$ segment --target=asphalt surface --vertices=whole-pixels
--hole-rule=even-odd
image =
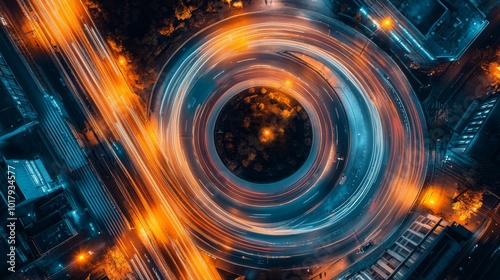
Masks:
[[[79,99],[90,99],[98,114],[88,117],[96,133],[102,136],[111,135],[112,140],[106,143],[118,159],[128,161],[123,166],[129,181],[120,188],[137,214],[132,226],[141,238],[118,239],[134,254],[135,244],[142,243],[158,265],[161,274],[170,279],[218,278],[218,274],[207,262],[195,245],[214,258],[243,266],[260,268],[281,267],[307,267],[341,258],[367,241],[379,242],[399,224],[415,200],[425,175],[426,159],[421,110],[408,82],[392,61],[364,37],[334,20],[308,11],[287,9],[242,15],[225,20],[203,30],[186,43],[167,64],[156,89],[152,104],[156,119],[144,121],[144,108],[127,86],[120,69],[79,1],[48,2],[35,0],[27,2],[30,11],[37,15],[35,25],[43,45],[49,49],[55,46],[72,74],[64,77],[82,89]],[[223,169],[214,148],[211,127],[221,106],[233,94],[253,83],[274,86],[296,97],[316,122],[313,126],[314,142],[310,158],[298,173],[276,184],[258,185],[239,181]],[[153,272],[143,267],[142,256],[134,255],[130,262],[148,278],[153,277]],[[128,156],[120,159],[118,150],[123,150]]]
[[[98,227],[91,228],[92,234],[101,234],[102,240],[106,240],[110,246],[117,244],[124,252],[135,275],[141,279],[161,278],[156,264],[144,246],[139,233],[129,224],[130,216],[129,209],[123,206],[123,198],[114,192],[110,192],[98,174],[108,173],[116,183],[122,186],[126,183],[127,177],[121,172],[117,172],[112,160],[108,158],[101,158],[105,155],[101,153],[96,162],[91,162],[73,134],[69,126],[75,116],[81,118],[81,111],[73,107],[63,107],[63,99],[65,105],[70,104],[76,106],[74,98],[66,95],[72,91],[65,87],[71,82],[75,82],[74,77],[64,83],[59,80],[61,73],[69,72],[64,63],[55,63],[51,58],[51,46],[44,45],[43,37],[25,33],[20,29],[25,19],[17,6],[9,6],[9,24],[10,32],[15,36],[21,36],[27,47],[23,50],[32,52],[20,55],[12,44],[4,29],[0,29],[0,47],[1,51],[38,115],[40,126],[59,158],[70,171],[72,182],[68,187],[76,194],[83,198],[84,203],[83,207],[91,214],[93,219],[98,223]],[[88,102],[83,102],[79,105],[87,109]],[[29,59],[29,67],[23,59]],[[75,277],[72,270],[69,274]],[[7,18],[7,13],[2,15]],[[110,237],[114,242],[109,242]]]
[[[55,149],[60,158],[64,161],[70,171],[74,173],[76,186],[75,190],[81,193],[90,209],[93,215],[101,225],[111,235],[120,235],[122,230],[125,228],[125,224],[118,213],[111,206],[111,199],[107,196],[103,187],[99,182],[93,171],[88,164],[84,153],[69,129],[61,112],[54,104],[50,94],[44,91],[33,77],[31,72],[16,51],[3,29],[0,29],[0,48],[4,57],[11,68],[16,78],[27,95],[32,105],[39,116],[39,122],[48,139]]]
[[[119,163],[115,168],[121,169],[125,178],[120,176],[119,191],[128,204],[127,209],[118,209],[115,203],[108,202],[106,206],[119,214],[123,218],[132,217],[133,221],[128,221],[126,229],[119,234],[113,234],[114,240],[126,254],[129,265],[140,279],[198,279],[199,275],[211,279],[219,279],[218,274],[214,267],[209,267],[198,249],[187,233],[179,219],[182,212],[178,210],[180,203],[171,201],[177,199],[176,190],[170,188],[169,180],[176,180],[166,176],[164,160],[157,151],[155,135],[144,118],[144,109],[141,102],[135,94],[131,92],[124,78],[122,71],[101,37],[80,1],[63,1],[49,2],[36,0],[19,2],[28,17],[28,24],[32,26],[40,46],[52,55],[60,70],[67,87],[71,88],[76,98],[81,102],[89,124],[94,132]],[[133,210],[133,215],[126,215],[121,211]]]
[[[292,9],[283,9],[244,15],[227,19],[203,30],[183,45],[166,65],[156,86],[150,108],[157,127],[160,144],[179,186],[191,199],[185,202],[194,214],[189,224],[201,248],[220,259],[247,267],[305,267],[338,259],[370,240],[378,242],[396,226],[412,205],[424,178],[426,167],[426,153],[423,139],[422,114],[417,101],[403,74],[381,50],[369,42],[360,56],[367,39],[339,22],[312,12]],[[276,87],[298,99],[312,118],[314,138],[310,157],[299,171],[287,179],[272,184],[253,184],[239,179],[224,167],[215,150],[213,139],[213,126],[218,113],[227,100],[245,88],[258,85]]]
[[[462,249],[453,260],[449,270],[449,275],[458,279],[477,280],[485,280],[496,279],[500,272],[500,267],[497,265],[500,260],[500,223],[499,208],[494,209],[484,206],[479,210],[479,215],[485,217],[484,224],[471,239]]]

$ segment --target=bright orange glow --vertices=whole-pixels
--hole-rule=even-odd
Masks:
[[[243,6],[243,5],[242,1],[238,1],[233,3],[233,7],[240,8],[244,7]]]
[[[29,9],[40,19],[32,22],[39,38],[48,47],[56,46],[68,59],[71,69],[82,86],[81,98],[87,98],[93,101],[100,116],[88,115],[89,122],[99,141],[115,141],[110,139],[119,139],[128,154],[133,165],[137,167],[138,172],[132,177],[124,167],[124,171],[130,179],[127,188],[133,189],[134,203],[146,207],[144,213],[153,213],[154,217],[142,216],[137,217],[140,228],[141,238],[146,232],[148,239],[141,239],[148,249],[159,255],[155,248],[162,248],[169,255],[172,266],[162,265],[161,269],[167,274],[180,275],[179,279],[190,279],[189,276],[198,275],[206,279],[221,279],[215,268],[207,263],[186,230],[182,221],[184,211],[175,207],[181,204],[178,200],[187,198],[180,198],[175,189],[165,178],[165,161],[154,132],[144,120],[145,109],[139,97],[130,90],[124,75],[128,62],[125,56],[113,57],[88,15],[81,1],[71,0],[48,1],[42,0],[31,0]],[[75,262],[85,262],[90,259],[90,254],[85,252],[75,255]],[[117,235],[122,234],[117,240],[119,242],[128,238],[128,233],[117,228]],[[234,42],[244,48],[246,44],[246,37],[236,38]],[[149,205],[161,205],[160,209],[150,209]],[[129,254],[134,248],[122,248]],[[130,190],[123,189],[124,195],[130,195]]]
[[[494,61],[485,67],[486,72],[489,76],[491,80],[491,85],[494,86],[500,84],[500,62],[498,61]],[[499,57],[500,55],[500,54],[498,55]]]
[[[80,253],[77,257],[78,262],[79,261],[82,261],[86,259],[86,257],[84,253]]]
[[[393,26],[392,25],[393,23],[391,18],[385,18],[384,20],[383,18],[382,24],[385,28],[389,28]]]
[[[124,65],[126,64],[126,60],[124,56],[120,55],[118,58],[118,61],[120,65]]]
[[[275,138],[276,137],[275,134],[271,128],[263,128],[260,133],[259,137],[259,141],[260,141],[263,143],[267,143],[273,141]]]
[[[425,206],[434,211],[438,211],[443,207],[445,207],[443,199],[442,190],[440,186],[431,186],[426,190],[422,203]]]
[[[200,198],[191,197],[180,182],[203,184],[195,178],[172,178],[167,174],[180,174],[185,165],[171,164],[167,161],[177,160],[185,164],[185,159],[168,159],[164,155],[153,129],[154,125],[145,121],[145,109],[141,99],[128,88],[122,69],[127,67],[127,59],[111,56],[107,46],[100,47],[100,42],[105,42],[95,30],[81,1],[71,0],[48,1],[44,0],[17,1],[29,4],[29,13],[38,19],[33,21],[34,29],[40,32],[39,38],[50,48],[55,44],[67,59],[68,64],[82,90],[77,97],[91,100],[96,114],[87,114],[88,121],[99,140],[111,146],[112,141],[119,140],[129,157],[129,164],[135,167],[133,174],[123,166],[126,182],[116,183],[133,210],[134,221],[133,225],[138,228],[142,243],[151,254],[163,274],[170,275],[179,275],[178,279],[221,279],[212,261],[207,261],[190,236],[190,230],[196,231],[200,226],[224,240],[226,246],[232,246],[225,240],[230,239],[223,228],[209,220],[210,212],[205,216],[197,216],[189,207],[202,207],[193,203],[204,198],[205,192],[200,192]],[[238,32],[222,33],[223,37],[210,45],[215,49],[230,49],[235,52],[244,51],[252,40],[252,33],[248,30]],[[142,249],[133,248],[136,239],[128,238],[135,235],[136,230],[125,230],[116,222],[110,231],[116,231],[117,244],[125,244],[122,250],[132,257],[138,249],[142,258]],[[405,186],[396,194],[399,203],[407,205],[412,205],[417,187],[407,187],[409,179],[400,179]],[[253,132],[270,140],[282,133],[277,127],[266,127]],[[419,174],[424,165],[418,165],[410,170],[400,171],[401,178],[409,178],[414,174]],[[396,142],[393,149],[407,154],[403,147],[418,148],[417,144]],[[238,28],[252,21],[246,17],[229,27]],[[398,123],[392,126],[395,134],[402,135],[403,127]],[[174,149],[182,144],[180,139],[175,139],[169,149]],[[87,254],[75,255],[76,259],[82,261],[91,258]],[[406,90],[406,83],[394,82],[402,88]],[[270,254],[274,254],[274,247],[268,247]],[[244,219],[234,219],[235,222],[243,223]],[[161,259],[167,256],[169,265]],[[364,60],[359,59],[359,63],[369,64]],[[339,62],[345,64],[341,56]],[[289,86],[291,81],[284,81]],[[332,73],[329,77],[337,77]],[[373,102],[381,102],[382,98]],[[121,181],[121,175],[116,178]],[[421,154],[425,151],[418,149]]]
[[[286,82],[286,85],[291,85],[291,81],[290,80],[286,80],[285,84]]]

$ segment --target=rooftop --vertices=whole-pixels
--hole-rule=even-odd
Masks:
[[[450,61],[459,59],[488,24],[486,17],[475,5],[468,0],[368,0],[358,0],[363,14],[375,23],[387,17],[393,18],[395,23],[393,28],[388,32],[394,40],[395,44],[399,45],[404,52],[417,64],[431,64],[439,60]]]
[[[419,30],[422,35],[426,36],[429,32],[432,27],[448,10],[439,0],[389,0],[408,20],[410,22]]]
[[[29,201],[43,196],[50,192],[54,184],[52,179],[45,167],[43,163],[40,159],[28,160],[19,160],[15,159],[11,160],[4,159],[5,165],[13,167],[12,171],[15,171],[15,179],[18,189],[16,193],[19,197],[18,203],[21,203],[25,201]]]
[[[46,229],[32,238],[40,254],[42,254],[54,248],[76,234],[76,232],[72,225],[65,219],[64,219]]]

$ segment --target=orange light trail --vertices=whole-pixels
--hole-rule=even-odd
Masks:
[[[115,61],[100,37],[81,2],[69,0],[50,1],[34,0],[25,3],[37,16],[36,24],[38,34],[53,51],[61,51],[74,74],[80,87],[84,90],[87,96],[79,96],[80,100],[87,97],[93,101],[100,116],[89,116],[90,122],[101,139],[106,139],[105,135],[112,134],[114,139],[119,139],[122,143],[137,171],[134,176],[129,172],[130,182],[128,188],[123,188],[122,192],[131,193],[134,200],[135,208],[145,212],[138,213],[137,226],[145,229],[154,244],[146,247],[154,251],[152,255],[160,255],[167,259],[161,260],[163,273],[170,279],[220,279],[214,267],[208,265],[201,253],[185,230],[177,206],[179,202],[178,190],[173,189],[170,179],[165,176],[167,164],[161,153],[154,133],[145,119],[145,110],[138,97],[131,91],[117,65],[127,63],[123,57]]]

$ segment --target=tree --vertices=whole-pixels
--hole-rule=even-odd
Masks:
[[[175,8],[175,15],[178,20],[185,20],[191,18],[192,14],[193,11],[196,10],[196,7],[192,6],[186,6],[183,2],[179,2],[181,3]]]
[[[112,279],[123,279],[125,274],[126,275],[132,271],[125,257],[119,249],[115,247],[106,252],[104,256],[104,260],[105,270],[108,275]]]
[[[489,67],[489,64],[493,62],[498,60],[498,49],[497,47],[493,47],[487,46],[487,47],[480,49],[475,49],[473,53],[472,54],[471,63],[480,67],[483,71],[487,71]]]
[[[475,213],[482,207],[483,191],[469,189],[460,195],[457,199],[452,205],[452,208],[458,216],[459,216],[460,220],[466,220],[470,218],[473,213]]]
[[[494,86],[500,84],[500,47],[496,46],[497,47],[492,47],[488,46],[488,47],[481,49],[476,49],[473,54],[471,61],[474,64],[478,65],[491,81],[491,85]]]
[[[172,34],[176,29],[174,26],[173,22],[170,20],[165,20],[164,24],[166,24],[158,30],[159,33],[164,36],[168,36],[172,35]]]
[[[218,9],[213,1],[209,1],[211,2],[208,2],[206,11],[213,14],[217,13]]]

